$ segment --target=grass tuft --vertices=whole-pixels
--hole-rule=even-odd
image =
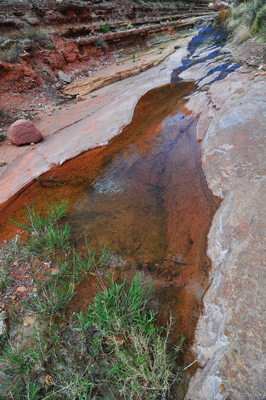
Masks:
[[[26,216],[25,218],[26,224],[15,223],[26,232],[28,233],[27,246],[27,251],[33,255],[42,258],[49,257],[55,254],[58,249],[67,249],[69,246],[69,241],[70,229],[68,224],[60,225],[58,223],[62,218],[66,216],[68,202],[63,201],[58,205],[47,205],[48,211],[46,217],[42,217],[39,213],[35,212],[34,207],[27,207]]]
[[[17,224],[28,233],[28,237],[24,243],[15,238],[1,257],[7,254],[6,263],[11,263],[15,259],[28,264],[33,260],[35,265],[48,264],[55,267],[41,277],[37,274],[32,275],[33,281],[32,292],[23,307],[27,314],[27,321],[31,320],[27,335],[23,336],[23,331],[28,324],[22,315],[16,314],[20,324],[14,328],[11,321],[10,334],[3,335],[1,342],[1,366],[4,373],[0,391],[0,397],[14,399],[40,400],[48,399],[59,400],[112,399],[153,400],[169,398],[171,386],[180,379],[180,370],[177,364],[177,356],[180,350],[181,342],[173,349],[169,344],[170,325],[166,328],[155,326],[155,313],[148,309],[148,302],[152,286],[143,284],[140,274],[135,275],[130,283],[125,280],[118,284],[110,273],[103,277],[103,268],[111,250],[104,246],[99,256],[90,250],[87,242],[88,253],[86,259],[82,257],[69,242],[69,228],[60,223],[67,210],[67,201],[57,205],[47,206],[48,210],[45,217],[36,212],[33,207],[28,207],[24,224]],[[101,268],[100,281],[103,289],[96,294],[93,302],[84,313],[70,314],[69,307],[80,281],[89,273],[97,274]],[[4,283],[8,277],[4,268],[1,277]],[[43,262],[45,256],[51,261]]]

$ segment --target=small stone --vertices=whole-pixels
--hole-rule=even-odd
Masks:
[[[77,95],[77,100],[80,101],[84,101],[87,99],[83,96],[79,95]]]
[[[1,160],[0,163],[0,167],[2,167],[6,165],[6,162],[3,160]]]
[[[28,290],[27,289],[25,286],[21,286],[17,288],[16,292],[19,293],[24,293]]]
[[[47,375],[45,378],[45,381],[46,385],[49,385],[47,386],[51,385],[53,379],[52,378],[50,375]]]
[[[24,327],[26,327],[33,324],[35,322],[35,318],[32,316],[28,316],[24,319],[23,323]]]
[[[50,273],[53,275],[55,275],[59,273],[60,271],[56,268],[52,268],[51,270],[50,268]]]
[[[32,142],[32,143],[29,144],[32,146],[34,146],[36,144]]]
[[[93,98],[97,97],[97,94],[91,94],[91,98]]]
[[[66,83],[70,83],[72,79],[71,78],[71,77],[62,71],[60,71],[62,70],[58,71],[57,75],[61,82],[62,81]]]

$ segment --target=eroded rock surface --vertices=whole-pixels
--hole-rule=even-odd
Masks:
[[[265,88],[265,76],[248,72],[243,68],[220,82],[214,83],[208,92],[196,94],[191,98],[190,107],[200,110],[199,126],[207,126],[206,135],[202,143],[202,157],[207,180],[214,193],[224,199],[214,218],[208,237],[208,253],[212,261],[212,270],[209,288],[204,298],[204,310],[197,327],[194,351],[202,368],[198,369],[190,384],[186,400],[251,400],[260,400],[265,398],[266,346],[265,338],[266,326],[266,301],[265,288],[266,284],[265,263],[266,216],[265,207],[265,175],[266,171],[265,150],[266,117],[265,108],[266,95]]]
[[[151,89],[169,83],[173,66],[178,66],[186,53],[186,46],[190,38],[178,39],[177,44],[180,48],[161,64],[151,70],[146,71],[138,75],[97,90],[96,95],[85,97],[87,100],[52,108],[35,124],[43,134],[45,140],[29,148],[15,148],[4,143],[1,148],[1,153],[6,165],[0,169],[0,182],[1,186],[0,199],[0,206],[31,181],[54,166],[74,157],[87,150],[106,144],[121,131],[123,127],[130,123],[134,109],[140,97]]]

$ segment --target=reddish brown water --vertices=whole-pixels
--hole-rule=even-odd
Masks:
[[[111,267],[117,275],[126,274],[131,275],[133,270],[141,271],[143,278],[154,283],[150,306],[159,312],[158,319],[165,324],[172,315],[174,321],[172,339],[177,338],[182,333],[191,341],[201,305],[201,300],[208,283],[208,272],[210,264],[206,254],[207,234],[214,214],[221,202],[208,189],[201,166],[200,149],[195,133],[196,120],[191,118],[185,107],[183,98],[195,88],[192,83],[172,84],[150,91],[139,101],[131,124],[107,146],[87,152],[44,175],[41,180],[33,183],[4,210],[3,216],[10,215],[16,220],[20,220],[24,211],[24,204],[31,204],[34,199],[35,209],[42,211],[46,206],[46,202],[57,202],[65,198],[70,199],[71,213],[69,219],[72,227],[73,239],[81,252],[85,249],[84,237],[87,236],[91,248],[99,248],[106,243],[112,250]],[[83,282],[75,299],[76,308],[83,308],[91,296],[91,282]],[[2,219],[2,237],[15,234],[16,227]]]

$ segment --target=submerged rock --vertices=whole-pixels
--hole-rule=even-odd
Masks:
[[[43,137],[41,133],[33,123],[29,121],[25,120],[17,120],[16,122],[11,125],[8,131],[7,136],[11,141],[13,145],[21,145],[26,144],[37,143],[43,139]]]

